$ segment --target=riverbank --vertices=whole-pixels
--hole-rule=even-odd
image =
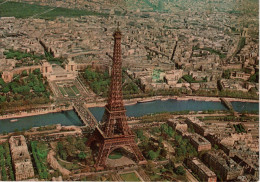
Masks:
[[[58,108],[52,109],[54,108],[46,109],[37,109],[30,112],[23,111],[23,112],[16,113],[4,115],[0,116],[0,120],[7,119],[19,118],[31,116],[40,115],[46,114],[59,112],[71,110],[73,109],[72,106],[70,106],[66,108]]]
[[[141,103],[149,102],[159,100],[165,101],[171,99],[182,101],[192,100],[196,101],[221,102],[220,98],[218,97],[212,97],[194,96],[185,96],[181,97],[173,96],[153,96],[155,97],[143,98],[137,98],[126,100],[124,100],[124,104],[127,105],[132,105],[136,104],[140,102]],[[235,98],[224,98],[230,102],[236,101],[239,102],[246,102],[257,103],[260,101],[256,100],[245,99]],[[103,107],[107,104],[104,100],[103,102],[91,103],[85,103],[85,106],[88,107]]]
[[[169,100],[170,99],[181,101],[193,100],[196,101],[216,102],[221,102],[220,98],[216,97],[212,97],[192,96],[185,96],[181,97],[173,96],[153,96],[155,97],[143,98],[137,98],[126,100],[124,100],[124,104],[127,105],[134,105],[138,103],[142,103],[154,101],[158,100],[165,101]],[[74,107],[70,106],[66,108],[56,108],[54,109],[50,107],[49,109],[44,108],[39,108],[30,112],[23,111],[23,112],[16,113],[4,115],[0,116],[0,120],[4,119],[8,119],[26,117],[30,116],[41,115],[50,113],[54,113],[63,111],[72,110],[73,108]],[[84,103],[84,104],[87,108],[94,107],[103,107],[108,103],[105,101],[98,101],[100,102],[90,103]],[[232,102],[236,101],[239,102],[244,102],[257,103],[260,101],[256,100],[245,99],[235,98],[225,98],[227,101]]]
[[[255,103],[259,103],[259,100],[254,100],[246,99],[232,98],[224,98],[230,102],[248,102]]]

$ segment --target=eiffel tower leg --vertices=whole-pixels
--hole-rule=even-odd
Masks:
[[[143,156],[137,145],[134,141],[133,138],[131,142],[130,140],[130,146],[137,159],[138,164],[146,164],[147,162],[145,158]]]
[[[95,141],[100,141],[101,139],[100,138],[100,134],[95,130],[93,134],[91,135],[93,136],[89,136],[91,137],[87,140],[86,145],[86,146],[90,147],[91,143]]]
[[[97,158],[96,163],[94,167],[97,169],[95,170],[103,170],[106,165],[105,163],[107,158],[107,156],[110,150],[110,144],[108,144],[105,142],[103,143],[102,143],[99,149],[99,153]]]
[[[95,135],[93,135],[87,140],[86,145],[88,147],[90,147],[92,142],[96,140]]]

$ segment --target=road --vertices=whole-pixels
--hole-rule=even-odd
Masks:
[[[41,15],[51,11],[57,8],[52,8],[50,9],[49,9],[41,13],[38,13],[30,17],[31,18],[33,18],[39,15]]]

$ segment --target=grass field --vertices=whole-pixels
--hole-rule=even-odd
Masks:
[[[70,88],[72,87],[63,87],[63,88],[68,95],[73,97],[76,96],[72,89]]]
[[[65,92],[63,88],[63,87],[58,86],[58,87],[61,92],[64,97],[66,93]]]
[[[39,18],[46,19],[53,19],[60,16],[67,17],[72,17],[89,16],[106,16],[107,14],[100,13],[94,12],[83,10],[73,9],[59,8],[55,8],[55,9],[44,14],[38,16]]]
[[[114,151],[107,157],[110,159],[120,159],[122,156],[122,154],[116,151]]]
[[[6,2],[8,3],[1,4],[0,7],[0,16],[3,17],[8,17],[13,16],[17,18],[27,18],[36,14],[41,13],[49,9],[50,9],[50,7],[44,6],[35,5],[23,3],[13,2]]]
[[[141,181],[134,172],[132,172],[130,173],[120,174],[120,178],[121,177],[123,181]]]
[[[80,93],[76,86],[74,85],[71,87],[76,94],[80,94]]]
[[[80,166],[78,164],[74,163],[66,163],[60,160],[58,160],[58,163],[65,168],[69,170],[75,170],[80,168]]]
[[[74,9],[58,8],[56,8],[51,11],[45,13],[44,12],[48,10],[53,8],[53,7],[37,5],[35,4],[31,4],[16,2],[7,2],[5,3],[0,5],[0,17],[8,17],[13,16],[17,18],[28,18],[35,15],[38,15],[33,18],[51,19],[55,19],[55,18],[60,16],[67,17],[76,17],[93,15],[96,16],[108,16],[108,14],[94,12],[92,11]],[[0,0],[0,3],[4,1]],[[45,14],[41,14],[41,13],[43,13]]]

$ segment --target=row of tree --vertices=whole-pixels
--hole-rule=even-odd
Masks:
[[[163,160],[166,158],[167,152],[164,148],[163,144],[162,143],[162,139],[161,137],[158,141],[156,140],[151,138],[147,138],[147,137],[143,135],[143,130],[135,130],[136,135],[139,140],[140,138],[140,147],[142,150],[145,157],[149,160]]]
[[[256,72],[252,75],[249,77],[248,81],[250,82],[259,83],[259,72],[258,71]],[[232,70],[227,69],[229,70],[224,70],[222,74],[222,78],[226,79],[230,79],[231,71]]]
[[[8,180],[7,175],[7,173],[5,163],[4,153],[5,153],[3,146],[0,145],[0,161],[1,173],[2,179],[3,181],[7,181]]]
[[[50,93],[47,89],[47,82],[44,83],[44,81],[39,69],[33,71],[33,73],[29,73],[29,76],[28,74],[24,72],[20,75],[14,75],[14,76],[13,80],[9,83],[5,83],[1,77],[0,80],[0,103],[2,103],[6,101],[8,102],[12,102],[14,100],[18,100],[16,101],[23,100],[31,100],[36,97],[43,97],[47,99],[48,101],[50,94]]]
[[[87,81],[91,88],[95,93],[104,97],[106,97],[108,93],[108,90],[110,82],[110,77],[108,73],[108,71],[102,72],[97,72],[93,70],[90,67],[86,69],[84,73],[84,77]],[[130,95],[137,94],[139,93],[139,89],[137,85],[131,81],[129,82],[125,82],[126,79],[123,77],[122,81],[123,85],[122,90],[123,90],[123,94],[127,96],[126,97]]]
[[[7,59],[15,59],[20,60],[24,58],[28,58],[39,59],[44,59],[44,56],[42,55],[34,55],[30,53],[26,53],[19,51],[11,50],[11,49],[9,50],[4,52],[4,56],[5,55]]]
[[[82,161],[86,159],[90,159],[91,157],[91,153],[90,149],[86,147],[85,143],[87,139],[85,138],[77,138],[70,136],[68,136],[68,137],[58,142],[57,147],[57,152],[61,159],[70,161],[75,160]]]
[[[11,159],[10,150],[8,142],[6,142],[5,144],[4,142],[5,157],[6,167],[7,165],[9,175],[11,180],[13,181],[15,180],[13,170]]]
[[[41,179],[48,179],[47,159],[48,150],[46,144],[43,144],[36,141],[31,141],[31,147],[34,160],[36,165],[37,171]]]
[[[87,68],[84,73],[84,77],[87,81],[91,88],[96,94],[106,96],[107,94],[108,89],[110,81],[109,75],[107,71],[103,73],[101,73],[94,71],[90,68]]]
[[[244,128],[241,124],[233,124],[234,127],[237,133],[246,133],[245,129]]]
[[[207,82],[207,76],[205,77],[201,80],[194,80],[194,78],[190,75],[184,75],[182,78],[189,83],[194,83]]]
[[[11,161],[11,157],[10,152],[9,145],[7,142],[2,145],[0,145],[0,165],[2,177],[3,182],[4,181],[8,181],[6,180],[14,181],[15,179],[13,171],[13,169]]]
[[[179,135],[176,133],[175,132],[174,138],[177,143],[176,150],[176,154],[177,160],[181,160],[181,162],[184,158],[189,157],[193,157],[198,155],[198,154],[195,148],[191,145],[187,139],[183,139],[181,135]]]
[[[7,50],[9,51],[5,51],[4,54],[6,57],[6,59],[15,59],[19,61],[19,62],[16,63],[16,67],[19,67],[23,65],[26,66],[36,65],[40,63],[40,60],[46,59],[47,61],[60,65],[64,62],[64,59],[62,58],[54,58],[51,52],[46,52],[46,50],[44,55],[36,55],[31,53],[27,53],[15,50]]]

